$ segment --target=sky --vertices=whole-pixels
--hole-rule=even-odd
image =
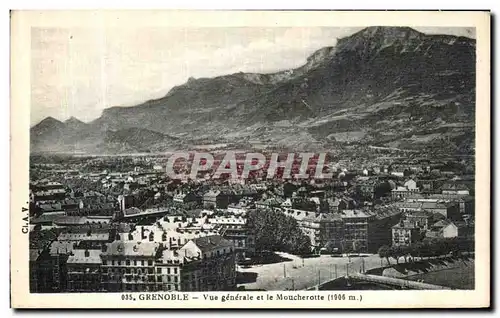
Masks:
[[[212,28],[118,28],[114,29],[70,28],[32,28],[31,36],[31,126],[48,116],[64,121],[72,116],[87,122],[99,117],[103,109],[115,106],[133,106],[150,99],[162,97],[173,87],[185,83],[189,77],[200,78],[242,72],[253,72],[264,73],[293,68],[303,65],[310,54],[324,46],[334,46],[338,38],[342,38],[358,31],[363,28],[330,27],[270,28]],[[474,28],[426,28],[414,28],[428,34],[448,34],[475,37]]]

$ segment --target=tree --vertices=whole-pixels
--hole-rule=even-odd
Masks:
[[[444,245],[442,241],[436,238],[432,238],[429,242],[430,254],[431,256],[436,257],[437,257],[443,254],[444,252]]]
[[[412,248],[408,245],[403,245],[399,248],[401,249],[401,253],[405,260],[405,263],[407,263],[407,257],[411,255],[411,252]]]
[[[386,245],[384,245],[380,247],[378,251],[378,254],[381,259],[384,258],[386,259],[388,265],[390,265],[389,257],[391,256],[390,253],[390,247]]]
[[[397,263],[398,265],[399,263],[399,259],[402,255],[403,257],[403,252],[400,246],[398,245],[393,245],[390,247],[390,251],[391,257],[395,259]]]
[[[348,254],[347,255],[350,261],[350,255],[353,251],[353,247],[352,243],[350,243],[344,240],[342,240],[341,243],[342,249],[342,253]]]
[[[423,248],[424,246],[422,242],[418,242],[411,246],[411,249],[410,254],[413,260],[417,257],[419,257],[421,260],[422,258],[422,254]]]
[[[308,254],[311,250],[311,246],[309,237],[305,235],[299,227],[297,221],[293,218],[277,211],[259,210],[251,210],[248,215],[248,224],[253,227],[255,234],[255,246],[257,251],[280,251],[298,254]]]

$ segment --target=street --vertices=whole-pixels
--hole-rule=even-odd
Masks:
[[[349,273],[360,272],[364,264],[365,271],[366,270],[381,266],[381,258],[377,255],[372,255],[364,257],[351,257],[350,264],[347,257],[332,257],[329,255],[324,255],[314,258],[307,258],[303,259],[291,254],[277,252],[281,257],[291,259],[291,261],[286,261],[272,264],[262,265],[256,265],[249,268],[237,268],[240,273],[252,273],[257,274],[256,281],[240,284],[238,286],[243,286],[247,289],[280,290],[301,290],[315,287],[320,282],[321,284],[341,276],[345,276],[348,270]]]

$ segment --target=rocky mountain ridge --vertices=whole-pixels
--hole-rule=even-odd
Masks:
[[[155,151],[187,148],[207,144],[226,144],[241,147],[272,147],[298,149],[328,149],[345,144],[360,144],[418,149],[426,144],[446,147],[451,152],[470,152],[473,147],[475,114],[475,39],[446,35],[427,35],[407,27],[370,27],[338,40],[335,46],[322,48],[311,55],[302,67],[270,74],[238,73],[211,78],[189,79],[185,84],[172,88],[164,97],[131,107],[112,107],[104,110],[101,117],[87,124],[71,120],[64,123],[45,120],[32,128],[32,151],[66,151],[78,148],[86,152],[134,152],[148,148]],[[126,132],[138,133],[141,138],[127,137]]]

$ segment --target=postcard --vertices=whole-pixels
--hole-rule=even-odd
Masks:
[[[488,308],[490,301],[490,13],[477,11],[139,11],[13,11],[11,15],[11,307],[19,308]]]

